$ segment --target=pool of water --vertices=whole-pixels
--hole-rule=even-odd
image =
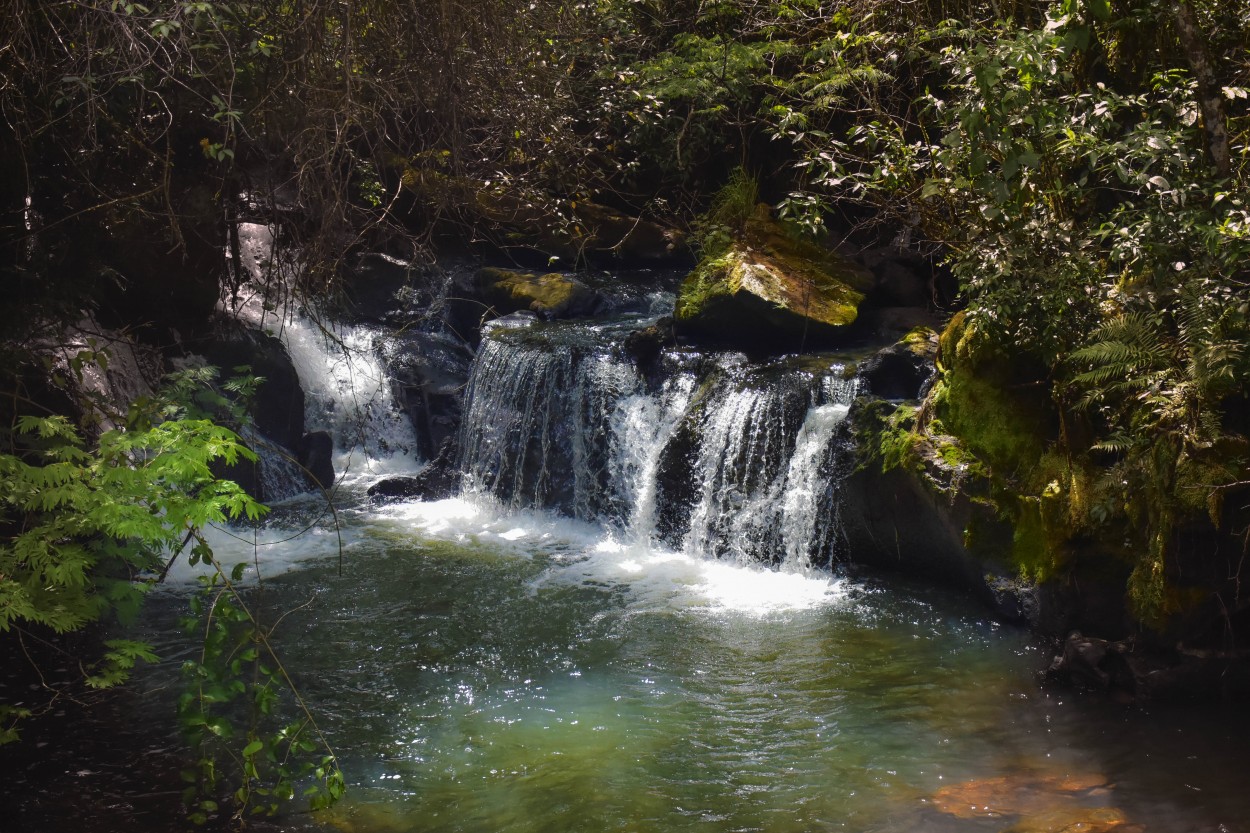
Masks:
[[[251,603],[271,622],[284,615],[274,638],[342,762],[349,785],[348,797],[326,814],[292,814],[267,823],[270,829],[362,833],[584,831],[826,831],[1237,831],[1250,829],[1250,772],[1244,765],[1249,725],[1233,711],[1214,708],[1145,711],[1039,688],[1035,680],[1049,653],[1022,632],[996,623],[968,601],[894,579],[779,572],[709,561],[614,539],[602,530],[538,514],[504,514],[488,504],[459,500],[344,513],[342,575],[337,534],[322,528],[285,543],[257,548],[261,579],[249,582]],[[137,634],[153,642],[165,659],[109,704],[106,748],[41,749],[44,779],[24,775],[6,787],[30,830],[175,829],[176,786],[163,781],[179,754],[172,716],[178,665],[190,650],[175,626],[192,586],[184,570],[174,585],[157,593]],[[246,541],[222,538],[218,548],[227,558],[254,558]]]

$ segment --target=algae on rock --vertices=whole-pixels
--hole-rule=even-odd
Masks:
[[[771,219],[767,205],[760,204],[731,241],[721,249],[707,253],[681,286],[674,317],[676,333],[702,341],[754,349],[799,350],[845,342],[873,280],[869,272],[830,252],[789,235],[781,224]]]

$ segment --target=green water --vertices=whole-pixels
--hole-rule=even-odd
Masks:
[[[270,622],[285,613],[274,638],[340,758],[350,786],[347,797],[327,815],[283,815],[260,829],[284,831],[523,833],[574,831],[765,831],[769,833],[947,831],[1182,833],[1250,830],[1245,718],[1213,708],[1147,712],[1036,686],[1049,653],[1018,630],[993,623],[980,608],[951,594],[885,578],[787,575],[621,545],[593,529],[538,516],[509,518],[452,502],[347,516],[342,576],[333,534],[261,551],[263,582],[250,597]],[[176,806],[178,744],[171,720],[178,664],[190,649],[173,627],[190,591],[171,588],[155,596],[139,635],[153,641],[167,661],[142,673],[96,741],[37,750],[49,759],[6,787],[27,821],[24,831],[183,830]]]
[[[291,817],[281,826],[379,833],[406,831],[760,831],[1061,830],[1088,817],[1163,831],[1244,830],[1246,776],[1233,766],[1241,741],[1204,724],[1186,734],[1181,722],[1038,690],[1035,677],[1049,655],[1023,632],[994,623],[977,607],[944,593],[890,581],[785,575],[596,541],[594,532],[542,519],[454,518],[466,531],[428,535],[429,517],[357,520],[342,578],[333,559],[317,558],[267,580],[258,599],[272,617],[312,600],[282,621],[281,648],[344,763],[351,788],[347,799],[326,818]],[[1010,796],[972,796],[998,805],[954,814],[945,790],[995,781],[1008,783]],[[1193,761],[1178,773],[1179,751]]]

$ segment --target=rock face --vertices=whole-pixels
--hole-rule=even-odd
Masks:
[[[682,285],[675,312],[677,335],[698,341],[753,350],[800,350],[840,344],[851,338],[861,303],[874,282],[870,272],[817,247],[795,241],[768,217],[768,207],[761,205],[738,239],[724,251],[701,262]]]
[[[988,498],[989,484],[964,463],[943,455],[941,446],[917,441],[905,448],[884,447],[895,440],[881,440],[891,430],[887,423],[895,407],[881,399],[861,398],[853,405],[846,422],[858,436],[846,466],[853,470],[842,486],[845,545],[856,563],[920,576],[969,591],[990,605],[1004,619],[1048,631],[1063,625],[1047,621],[1054,616],[1054,601],[1047,590],[1019,577],[1009,565],[992,554],[1011,552],[1012,527],[998,517],[997,508]],[[975,551],[968,547],[970,529],[975,529],[979,545]]]
[[[219,367],[223,378],[233,375],[233,367],[248,366],[252,374],[263,378],[254,398],[251,411],[257,430],[274,442],[295,453],[304,434],[304,396],[295,367],[280,340],[260,331],[242,327],[230,327],[211,341],[197,346],[209,364]]]
[[[421,455],[430,459],[446,439],[454,435],[460,423],[463,390],[467,385],[473,353],[461,340],[447,334],[412,331],[397,337],[395,349],[387,357],[387,369],[396,401],[402,404],[415,430]]]

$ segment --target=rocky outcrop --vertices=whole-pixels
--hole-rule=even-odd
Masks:
[[[469,347],[457,338],[448,334],[412,331],[396,335],[393,346],[386,356],[386,365],[396,403],[400,403],[412,423],[422,457],[431,458],[442,444],[457,431],[461,417],[462,395],[468,380],[473,354]]]
[[[900,423],[897,405],[865,396],[854,403],[845,423],[856,437],[845,465],[852,471],[842,485],[845,546],[855,563],[920,576],[969,591],[986,602],[1004,619],[1047,630],[1063,624],[1049,620],[1055,615],[1049,590],[1022,578],[1003,556],[1011,552],[1013,528],[1001,519],[990,494],[991,485],[971,463],[959,458],[951,437],[947,446],[938,438],[922,438]]]
[[[841,464],[851,471],[842,485],[844,544],[856,563],[901,572],[964,589],[984,600],[1001,617],[1057,639],[1068,633],[1048,678],[1128,701],[1169,700],[1250,693],[1250,652],[1235,650],[1236,614],[1221,606],[1240,597],[1222,567],[1241,554],[1244,541],[1229,532],[1246,527],[1239,523],[1219,529],[1195,522],[1179,529],[1178,544],[1203,555],[1189,559],[1185,573],[1168,576],[1179,590],[1167,600],[1175,606],[1165,623],[1144,621],[1131,596],[1132,552],[1127,553],[1123,529],[1090,522],[1090,477],[1075,461],[1054,454],[1038,462],[1047,444],[1045,419],[1011,396],[1006,357],[982,363],[969,379],[958,317],[942,337],[941,375],[921,402],[917,385],[932,354],[932,336],[917,334],[860,364],[860,377],[871,394],[856,400],[844,425],[851,436]],[[1031,470],[1017,461],[1033,460]],[[906,357],[916,347],[915,362]]]
[[[735,241],[725,250],[706,256],[683,283],[674,316],[677,335],[691,340],[749,350],[792,351],[842,344],[853,338],[860,306],[873,285],[872,275],[864,269],[814,245],[795,240],[769,217],[767,206],[761,205]]]

